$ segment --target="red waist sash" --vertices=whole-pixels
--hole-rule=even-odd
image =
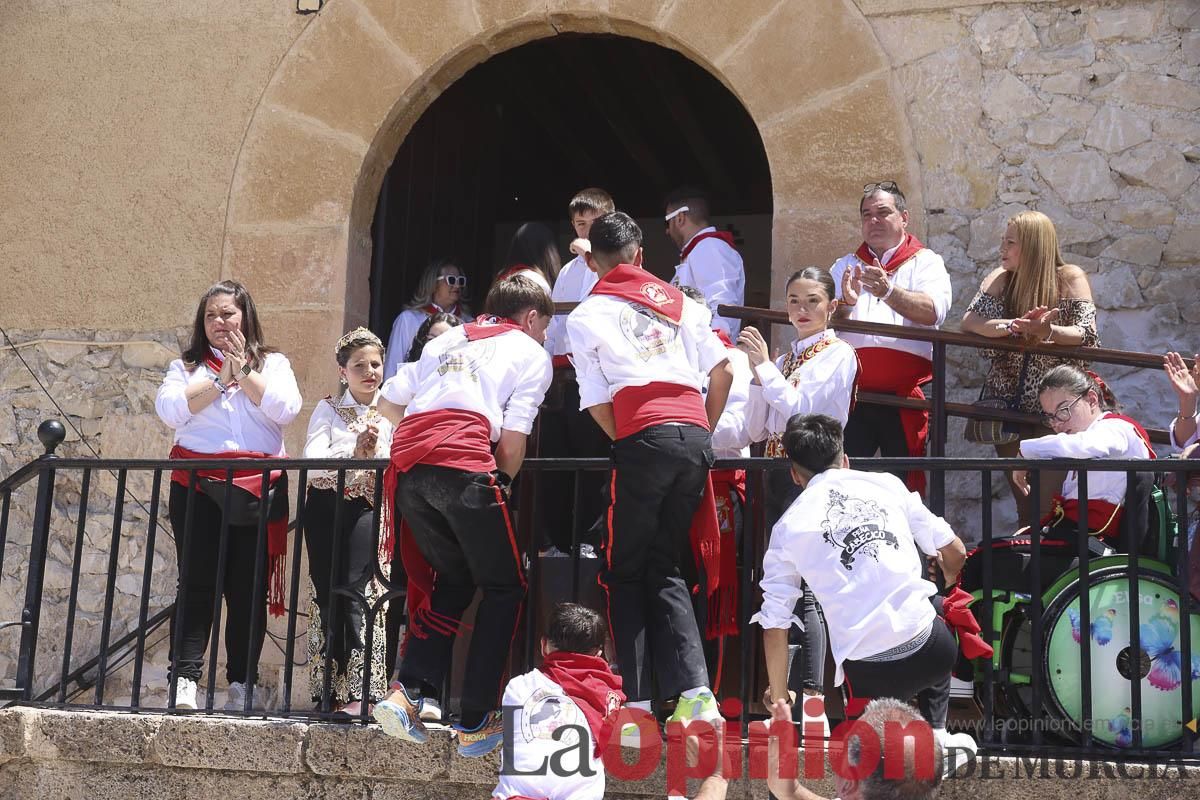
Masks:
[[[630,386],[619,390],[613,398],[613,405],[617,439],[625,438],[654,425],[673,423],[692,424],[709,430],[709,423],[702,396],[697,389],[679,384],[663,382],[653,382],[643,386]]]
[[[927,359],[908,352],[882,347],[865,347],[856,349],[861,363],[857,390],[891,394],[912,399],[926,399],[919,385],[932,379],[932,363]],[[899,409],[899,415],[910,457],[924,456],[928,434],[929,410],[911,409]],[[923,471],[909,471],[906,482],[910,490],[924,493],[926,481]]]
[[[284,512],[273,519],[268,515],[267,523],[269,576],[267,590],[268,609],[273,616],[282,616],[284,612],[284,587],[288,518],[285,495],[279,502],[284,503]],[[269,459],[275,457],[266,453],[254,451],[229,451],[214,453],[195,452],[175,443],[169,454],[169,459]],[[261,468],[248,468],[233,471],[233,484],[240,490],[245,491],[262,500],[262,479]],[[226,469],[202,469],[194,471],[197,477],[225,482]],[[172,471],[170,481],[190,489],[189,470],[180,468]],[[273,486],[283,473],[278,468],[269,471],[268,486]]]

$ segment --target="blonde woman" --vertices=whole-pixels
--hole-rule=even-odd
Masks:
[[[371,638],[371,680],[368,692],[363,686],[367,633],[367,607],[350,597],[333,594],[337,588],[349,588],[373,605],[385,591],[373,575],[377,555],[374,524],[375,472],[369,469],[346,470],[340,514],[337,494],[338,474],[332,470],[309,472],[304,530],[310,576],[313,589],[308,630],[311,696],[317,704],[322,700],[327,655],[330,663],[330,703],[334,711],[357,716],[361,702],[382,699],[387,689],[385,610],[381,609],[374,615]],[[391,450],[392,426],[377,410],[385,354],[381,340],[364,327],[344,335],[334,348],[342,391],[319,402],[311,415],[304,453],[306,458],[386,458]]]
[[[1099,347],[1095,307],[1086,274],[1080,267],[1063,262],[1053,222],[1038,211],[1025,211],[1008,218],[1000,250],[1000,267],[992,271],[984,280],[962,319],[962,329],[985,337],[1016,339],[1028,344],[1048,344],[1066,347]],[[1081,362],[1050,356],[1011,351],[983,351],[992,363],[984,385],[984,397],[1006,398],[1013,409],[1033,414],[1041,413],[1037,391],[1045,374],[1060,363],[1071,363],[1084,366]],[[1010,474],[1007,478],[1024,525],[1044,515],[1066,474],[1048,470],[1041,472],[1040,487],[1041,509],[1027,508],[1026,496]],[[1016,425],[1017,441],[995,447],[1000,457],[1016,457],[1021,441],[1049,434],[1049,429],[1037,424]]]
[[[422,274],[412,298],[403,311],[396,317],[389,337],[387,351],[393,355],[385,365],[383,380],[391,379],[409,352],[418,329],[431,315],[441,312],[452,314],[464,323],[475,319],[463,301],[467,279],[458,266],[450,259],[434,259]]]

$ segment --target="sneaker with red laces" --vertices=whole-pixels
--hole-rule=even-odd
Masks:
[[[376,721],[380,723],[387,735],[422,745],[428,740],[428,733],[420,717],[422,701],[413,701],[400,683],[396,682],[390,687],[394,690],[387,698],[376,704],[372,713]]]
[[[468,730],[457,724],[453,726],[457,736],[458,743],[457,748],[460,755],[467,757],[483,757],[501,745],[503,740],[504,722],[502,711],[493,711],[488,713],[482,722],[475,728]]]

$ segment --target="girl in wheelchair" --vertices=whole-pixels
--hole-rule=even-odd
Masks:
[[[1096,374],[1066,363],[1047,371],[1038,388],[1045,423],[1055,434],[1022,441],[1019,456],[1030,459],[1155,459],[1147,433],[1137,421],[1117,413],[1117,401],[1111,390]],[[1041,520],[1040,591],[1044,591],[1072,562],[1077,554],[1078,521],[1082,512],[1077,471],[1070,471],[1063,482],[1061,494],[1055,497],[1052,512]],[[1086,504],[1088,530],[1097,543],[1095,551],[1120,550],[1119,525],[1127,490],[1126,472],[1120,471],[1089,471]],[[1012,537],[992,542],[994,586],[1021,591],[1033,591],[1029,575],[1031,539],[1028,528],[1021,528]],[[968,592],[982,587],[982,559],[976,550],[970,553],[960,583]],[[1017,470],[1012,475],[1024,494],[1030,493],[1027,470]]]

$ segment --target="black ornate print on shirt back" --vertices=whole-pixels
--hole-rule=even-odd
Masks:
[[[836,491],[830,491],[826,518],[822,524],[824,541],[841,550],[840,562],[848,570],[852,570],[855,558],[861,554],[879,562],[879,548],[886,544],[899,551],[899,544],[894,534],[886,529],[886,515],[881,506],[874,501],[851,497]]]

